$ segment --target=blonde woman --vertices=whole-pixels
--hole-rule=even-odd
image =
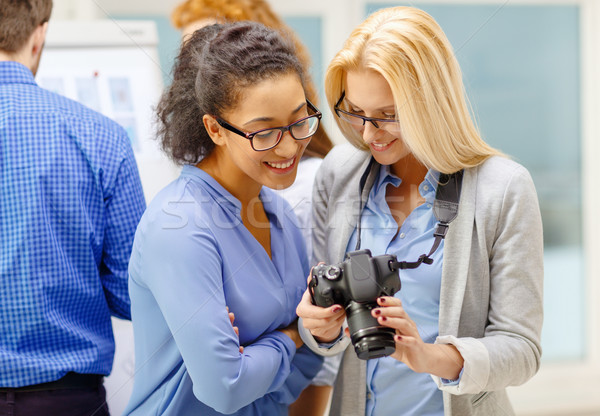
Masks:
[[[399,272],[403,288],[393,296],[381,296],[371,314],[380,326],[394,329],[395,352],[387,357],[360,361],[346,336],[340,337],[340,328],[346,316],[342,304],[324,308],[313,306],[307,290],[297,311],[302,320],[301,333],[310,347],[326,356],[345,349],[335,385],[330,415],[505,415],[514,414],[504,388],[525,383],[539,369],[541,349],[543,257],[542,226],[536,192],[528,171],[484,142],[470,116],[459,67],[446,36],[431,16],[416,8],[398,7],[378,11],[356,28],[331,63],[326,73],[326,94],[337,123],[350,144],[338,146],[325,159],[317,175],[314,197],[314,254],[329,265],[342,262],[345,253],[357,249],[370,249],[373,255],[394,254],[399,260],[414,261],[432,248],[437,220],[432,207],[441,174],[463,173],[457,218],[451,223],[445,239],[430,257],[434,262]]]

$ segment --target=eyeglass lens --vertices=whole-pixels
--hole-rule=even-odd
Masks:
[[[388,120],[380,119],[375,119],[352,114],[340,111],[338,111],[338,116],[343,120],[347,122],[355,128],[361,129],[368,122],[372,123],[376,128],[380,128],[393,133],[398,132],[400,128],[398,121],[392,119]]]
[[[315,116],[310,116],[310,117],[300,120],[287,128],[277,128],[260,131],[261,132],[255,134],[252,139],[253,143],[253,147],[257,150],[267,149],[275,146],[281,139],[285,130],[288,130],[294,139],[299,140],[303,140],[315,134],[319,124],[319,119]]]

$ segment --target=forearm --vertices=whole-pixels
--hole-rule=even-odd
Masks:
[[[463,357],[455,346],[448,344],[424,344],[424,348],[426,351],[427,360],[426,365],[426,372],[441,378],[449,380],[457,380],[463,367],[464,361]]]

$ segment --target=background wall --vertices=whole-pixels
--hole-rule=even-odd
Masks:
[[[510,391],[520,415],[549,415],[600,414],[600,309],[597,301],[600,297],[600,268],[594,260],[600,249],[597,236],[600,230],[598,186],[594,180],[595,161],[600,157],[600,128],[597,116],[600,112],[600,6],[597,0],[435,0],[384,2],[353,0],[304,1],[278,0],[271,3],[308,45],[313,57],[313,77],[320,87],[326,64],[340,47],[352,28],[374,9],[391,5],[410,4],[424,9],[436,18],[452,42],[464,73],[464,81],[474,109],[474,115],[486,140],[512,156],[531,171],[538,191],[544,223],[545,241],[545,323],[543,333],[544,363],[539,374],[524,386]],[[78,19],[103,18],[118,22],[122,19],[148,19],[156,22],[159,39],[159,53],[163,82],[168,85],[171,65],[179,44],[179,34],[169,26],[168,16],[178,1],[140,0],[55,0],[54,17]],[[325,112],[324,122],[337,141],[343,140],[334,131],[332,116],[327,110],[322,99],[320,108]]]

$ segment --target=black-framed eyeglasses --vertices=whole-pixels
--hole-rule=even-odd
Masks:
[[[345,97],[345,90],[333,108],[337,116],[354,127],[359,128],[365,126],[366,122],[370,122],[374,127],[396,132],[400,130],[400,126],[397,119],[392,119],[376,118],[363,116],[343,110],[339,107]]]
[[[215,118],[219,125],[228,130],[250,140],[253,150],[258,151],[264,151],[269,150],[278,145],[287,130],[295,140],[304,140],[309,138],[315,134],[319,126],[323,114],[307,99],[307,106],[314,114],[302,118],[284,127],[262,129],[254,132],[248,133],[242,131],[236,128],[226,121],[220,118],[216,117]]]

